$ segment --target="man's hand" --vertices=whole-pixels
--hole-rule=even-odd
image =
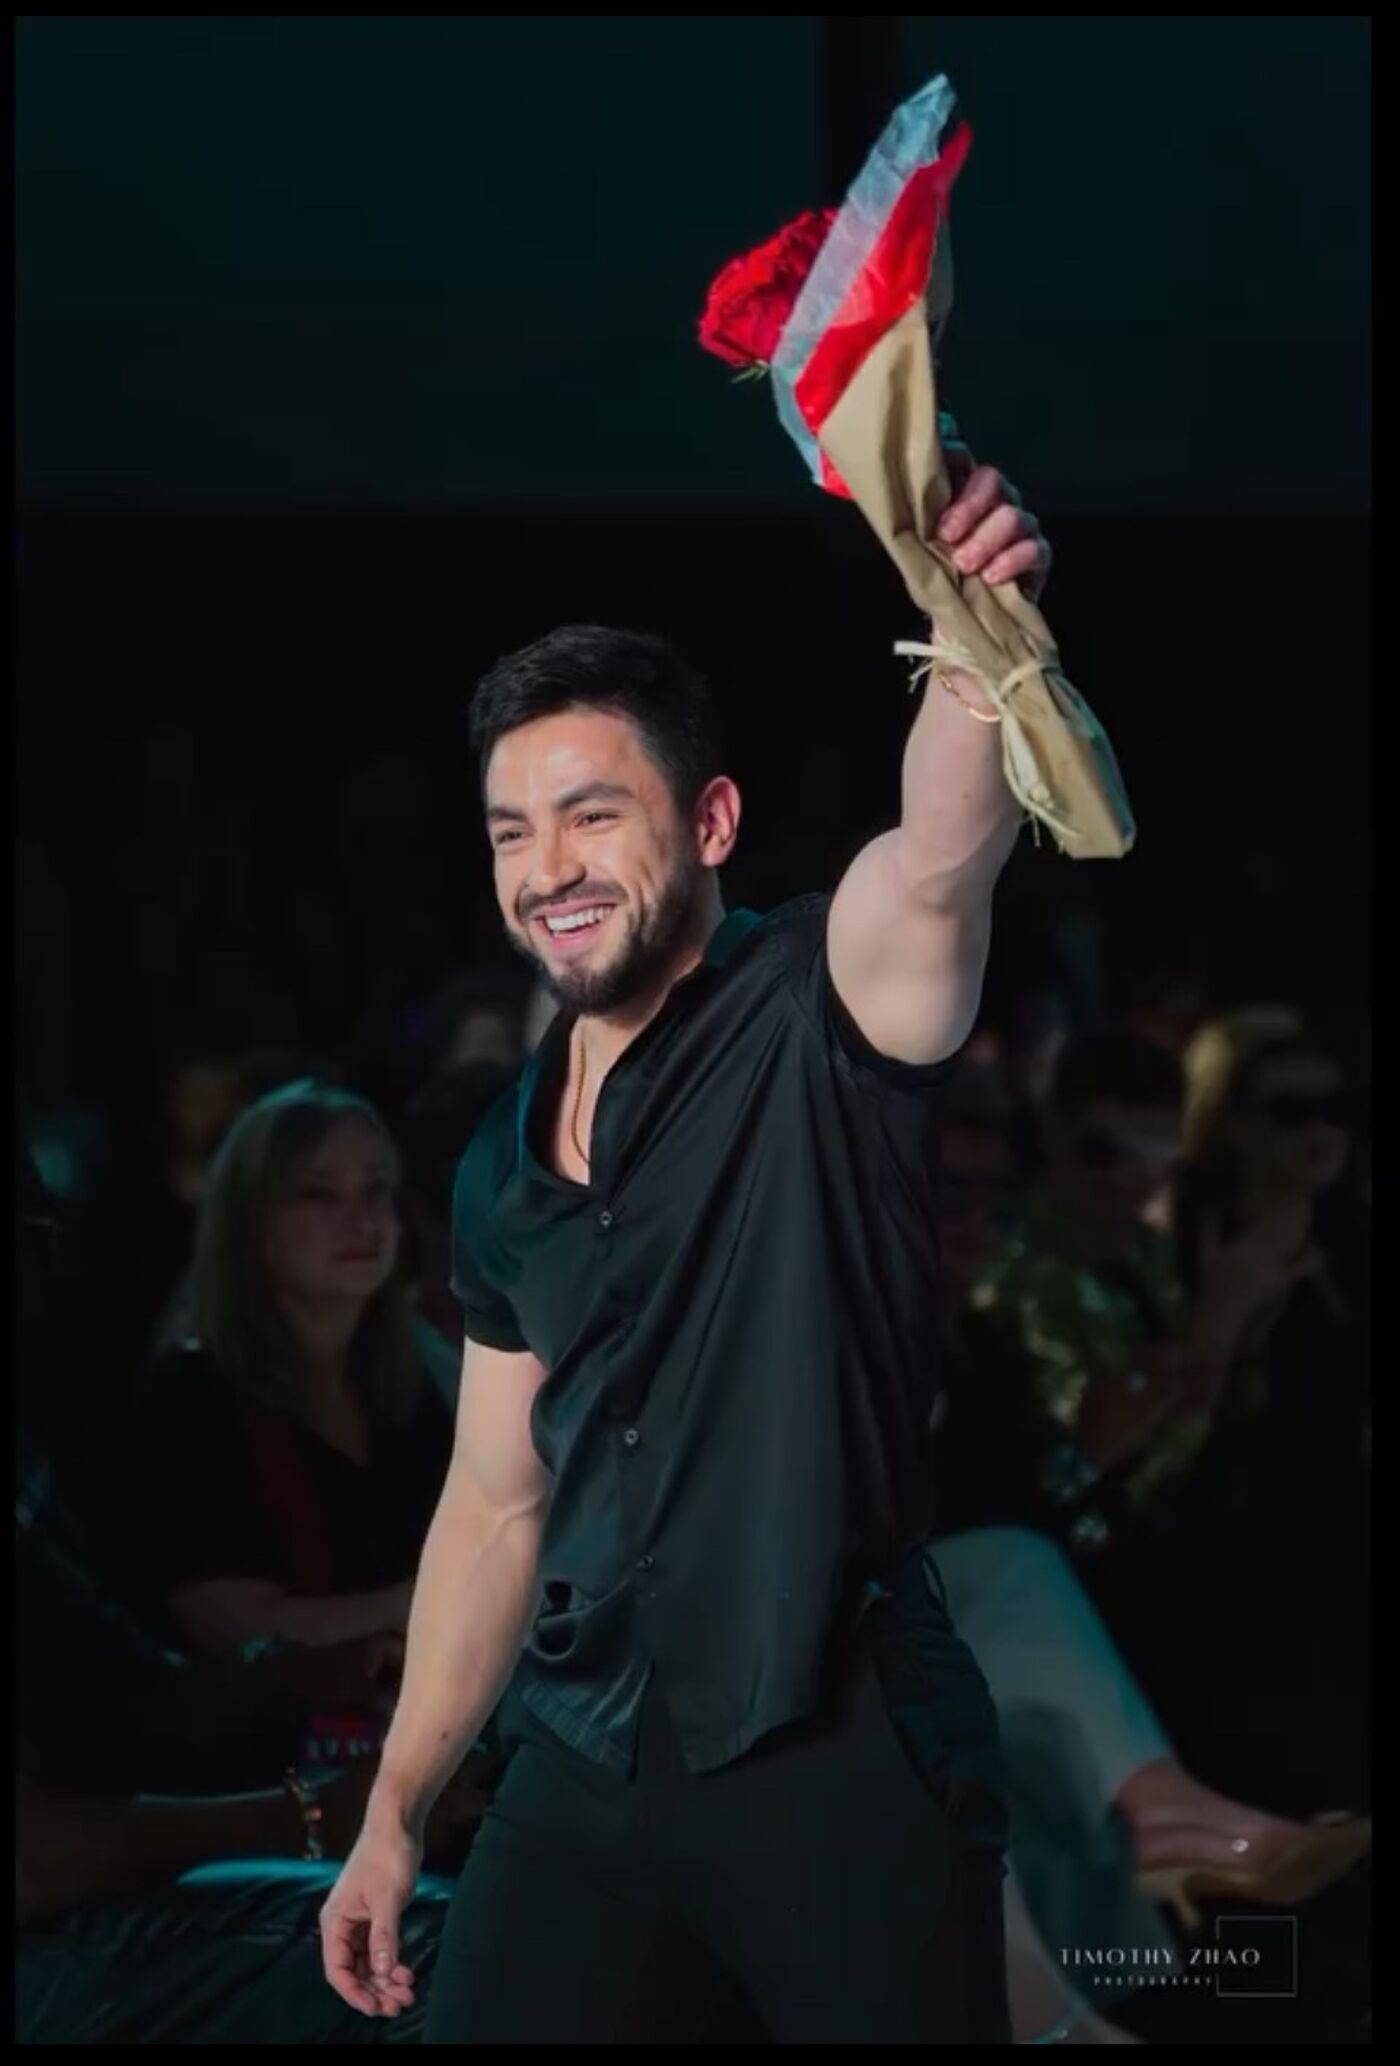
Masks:
[[[395,2017],[414,2001],[414,1974],[398,1958],[400,1920],[415,1888],[423,1856],[422,1846],[403,1826],[383,1817],[365,1822],[320,1917],[324,1976],[341,1999],[367,2016]],[[357,1775],[345,1774],[346,1789]]]
[[[327,1854],[347,1861],[321,1916],[323,1965],[327,1981],[342,1998],[368,2016],[394,2017],[413,2004],[416,1986],[414,1972],[398,1959],[399,1924],[423,1863],[456,1869],[489,1804],[492,1789],[471,1753],[431,1808],[422,1845],[382,1815],[366,1821],[378,1761],[361,1759],[320,1793]]]
[[[957,491],[935,530],[939,543],[949,548],[956,567],[965,574],[977,574],[992,587],[1018,580],[1031,600],[1037,600],[1048,577],[1053,555],[1036,518],[1023,509],[1018,491],[994,468],[977,466],[965,447],[949,443],[946,450]]]

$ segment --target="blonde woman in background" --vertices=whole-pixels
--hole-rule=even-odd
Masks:
[[[214,1160],[201,1207],[188,1302],[189,1333],[158,1358],[138,1408],[132,1469],[138,1494],[132,1519],[147,1577],[187,1642],[204,1651],[229,1650],[264,1637],[327,1644],[405,1628],[417,1558],[444,1476],[451,1435],[449,1410],[434,1384],[397,1266],[401,1239],[398,1150],[374,1107],[346,1091],[303,1079],[257,1101],[238,1117]]]

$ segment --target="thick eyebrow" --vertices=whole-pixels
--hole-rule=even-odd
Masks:
[[[635,801],[635,792],[626,786],[599,780],[579,786],[556,798],[553,805],[554,812],[562,814],[584,803],[604,801]],[[503,804],[494,804],[487,807],[485,814],[487,824],[503,822],[526,822],[526,814],[518,808]]]

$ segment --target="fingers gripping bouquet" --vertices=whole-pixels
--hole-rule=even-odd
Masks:
[[[972,142],[946,78],[939,77],[896,111],[840,209],[807,213],[757,250],[727,266],[712,286],[699,336],[704,347],[748,374],[770,373],[780,418],[822,489],[853,499],[899,568],[913,603],[931,622],[930,644],[901,643],[895,650],[925,660],[920,673],[959,670],[976,680],[1001,725],[1005,778],[1021,806],[1075,859],[1114,858],[1127,854],[1136,836],[1130,805],[1108,736],[1062,671],[1053,637],[1041,612],[1013,583],[993,590],[979,576],[961,574],[934,531],[953,494],[945,440],[951,424],[939,415],[933,348],[952,307],[952,271],[947,222],[951,189]]]

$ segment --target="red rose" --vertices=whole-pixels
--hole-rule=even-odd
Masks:
[[[703,348],[739,368],[766,368],[771,362],[783,330],[838,211],[832,209],[806,212],[761,246],[728,264],[713,282],[698,333]]]

